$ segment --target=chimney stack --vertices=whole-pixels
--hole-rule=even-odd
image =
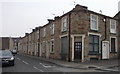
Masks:
[[[25,33],[25,36],[29,35],[29,33]]]

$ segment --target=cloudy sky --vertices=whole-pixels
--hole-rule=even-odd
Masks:
[[[75,7],[75,4],[79,4],[85,6],[87,6],[89,10],[95,11],[96,12],[100,12],[98,11],[102,10],[102,13],[105,15],[113,17],[118,11],[118,3],[120,0],[0,0],[0,36],[9,36],[13,37],[24,36],[24,35],[27,31],[29,34],[32,30],[33,29],[38,26],[42,26],[49,22],[46,20],[48,19],[52,19],[56,16],[60,16],[63,15],[63,11],[65,13],[71,10]]]

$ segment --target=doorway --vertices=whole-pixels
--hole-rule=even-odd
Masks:
[[[82,57],[82,42],[74,42],[74,60],[77,61],[81,61]]]
[[[102,59],[109,59],[109,42],[107,41],[103,41],[102,48]]]
[[[63,37],[61,37],[61,59],[63,60],[67,60],[68,50],[68,45],[67,36]]]

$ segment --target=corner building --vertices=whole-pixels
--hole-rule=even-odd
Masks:
[[[89,61],[95,59],[100,60],[104,59],[108,59],[117,58],[118,54],[118,21],[112,17],[111,17],[89,10],[88,9],[86,6],[76,5],[72,10],[65,14],[64,15],[55,17],[54,20],[48,19],[49,23],[41,27],[34,32],[38,32],[37,30],[39,30],[39,35],[38,33],[39,39],[38,44],[40,44],[35,46],[37,47],[30,49],[28,49],[30,53],[32,51],[33,53],[31,54],[33,54],[37,51],[39,55],[39,57],[42,57],[52,59],[59,59],[69,61],[78,61],[82,62]],[[36,40],[35,38],[38,38],[36,35],[34,38]],[[33,34],[30,34],[27,36],[31,35]],[[35,41],[33,40],[33,42],[37,42]],[[30,44],[29,41],[28,44]],[[30,40],[29,38],[28,40]],[[21,48],[20,50],[22,50]]]

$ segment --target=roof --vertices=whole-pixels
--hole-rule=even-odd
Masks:
[[[60,18],[63,17],[68,14],[74,12],[85,11],[99,15],[104,16],[109,18],[113,18],[112,19],[114,18],[103,14],[92,11],[93,10],[88,10],[88,7],[77,4],[75,7],[76,8],[74,8],[70,11],[66,13],[61,16],[60,17]]]
[[[38,27],[41,28],[42,28],[50,24],[50,23],[55,21],[56,19],[55,18],[58,18],[59,19],[73,12],[75,12],[79,11],[77,12],[81,11],[85,11],[99,15],[106,17],[111,18],[113,19],[114,17],[107,16],[100,13],[95,12],[90,10],[88,10],[88,7],[77,4],[75,7],[76,8],[74,8],[70,11],[60,16],[55,17],[53,20],[52,19],[48,19],[49,22],[45,25]],[[35,31],[32,31],[32,32],[27,35],[29,35],[33,33]],[[23,37],[22,37],[23,39],[26,35]]]
[[[115,17],[119,17],[120,19],[120,10],[114,17],[115,19]]]

